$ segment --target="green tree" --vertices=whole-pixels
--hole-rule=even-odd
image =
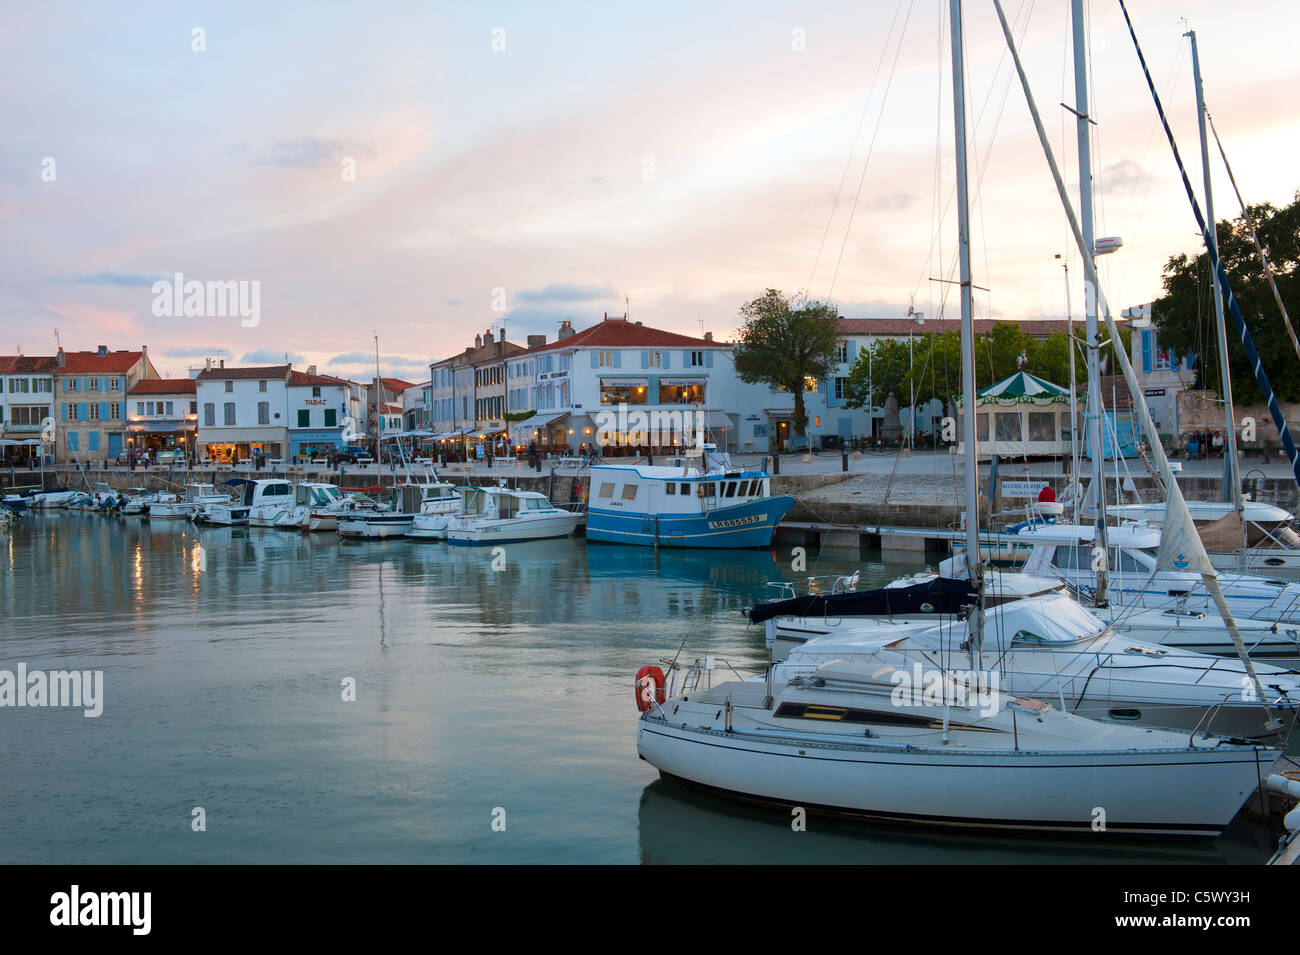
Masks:
[[[1279,401],[1300,401],[1300,363],[1292,359],[1295,353],[1254,246],[1245,217],[1217,223],[1218,246],[1232,291]],[[1165,294],[1152,304],[1152,315],[1160,346],[1180,355],[1196,355],[1197,385],[1221,392],[1217,330],[1208,255],[1204,252],[1194,257],[1184,253],[1172,256],[1165,265],[1162,281]],[[1290,315],[1300,315],[1300,192],[1289,206],[1279,209],[1268,203],[1249,207],[1248,213],[1276,275],[1277,286]],[[1230,371],[1234,400],[1243,403],[1262,403],[1263,397],[1247,359],[1232,317],[1225,305]]]
[[[837,365],[839,311],[831,304],[788,297],[778,290],[768,289],[765,294],[741,306],[739,313],[743,321],[734,352],[734,362],[738,377],[744,382],[766,384],[789,390],[794,396],[794,426],[796,435],[804,436],[808,420],[804,399],[805,379],[828,380]]]

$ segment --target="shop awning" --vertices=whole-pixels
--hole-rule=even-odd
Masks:
[[[519,429],[542,429],[569,417],[569,413],[548,413],[544,414],[536,414],[516,424]]]

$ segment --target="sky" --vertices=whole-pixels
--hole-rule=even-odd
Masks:
[[[676,332],[734,338],[739,306],[771,287],[833,301],[847,317],[900,317],[910,308],[955,323],[955,221],[948,6],[944,0],[887,0],[622,4],[572,2],[52,3],[10,5],[0,23],[0,353],[53,354],[57,337],[66,349],[148,347],[158,371],[176,377],[207,356],[244,364],[290,361],[353,378],[374,374],[376,339],[382,373],[417,380],[488,327],[554,338],[563,319],[582,329],[610,313]],[[1135,26],[1199,195],[1201,175],[1187,28],[1196,29],[1208,105],[1247,202],[1290,203],[1300,186],[1300,67],[1287,3],[1133,0]],[[1064,315],[1069,260],[1075,315],[1082,299],[1079,262],[992,9],[984,0],[965,4],[967,96],[971,132],[972,250],[977,316],[1012,320]],[[1200,248],[1196,227],[1116,2],[1088,5],[1097,236],[1120,235],[1124,248],[1100,260],[1108,300],[1122,308],[1158,298],[1164,261]],[[1078,173],[1074,118],[1057,104],[1074,101],[1067,0],[1004,0],[1054,149],[1077,203]],[[180,274],[186,282],[258,282],[257,323],[234,316],[167,314],[152,286]],[[1213,178],[1218,219],[1239,209],[1220,162]]]

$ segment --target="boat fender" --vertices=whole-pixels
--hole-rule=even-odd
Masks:
[[[653,702],[664,703],[666,698],[664,673],[659,667],[651,665],[645,665],[637,672],[635,680],[635,696],[638,709],[642,712],[650,711]]]

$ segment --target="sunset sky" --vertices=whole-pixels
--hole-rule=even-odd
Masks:
[[[832,298],[847,316],[900,316],[908,308],[956,319],[956,296],[934,280],[951,277],[955,239],[947,3],[940,0],[693,3],[223,3],[11,4],[0,22],[0,221],[0,353],[52,354],[57,329],[65,349],[148,346],[160,372],[177,376],[207,355],[245,364],[289,360],[353,377],[371,373],[377,330],[384,374],[426,378],[428,362],[461,350],[484,328],[505,326],[511,339],[597,322],[607,310],[671,331],[732,337],[738,305],[772,287]],[[1248,202],[1289,203],[1300,186],[1300,68],[1293,3],[1133,0],[1136,27],[1199,192],[1200,171],[1187,26],[1197,31],[1208,104]],[[1067,228],[989,2],[966,3],[968,91],[972,129],[973,254],[978,316],[1015,319],[1063,313]],[[1152,300],[1169,254],[1200,249],[1194,222],[1115,1],[1091,3],[1098,235],[1122,235],[1125,248],[1103,260],[1108,297],[1117,308]],[[1074,121],[1058,104],[1073,101],[1066,0],[1004,0],[1055,149],[1077,191]],[[260,281],[262,319],[155,317],[151,284],[180,272],[193,281]],[[1216,163],[1216,210],[1222,219],[1238,212],[1227,176]]]

